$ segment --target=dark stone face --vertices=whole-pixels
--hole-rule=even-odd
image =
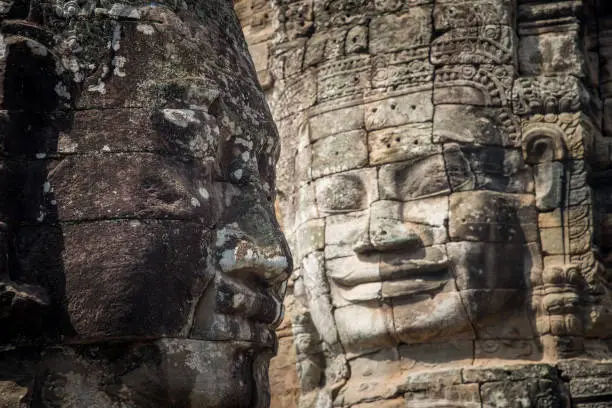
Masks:
[[[166,5],[122,4],[10,4],[2,8],[2,36],[0,40],[0,134],[3,154],[0,167],[0,317],[3,327],[0,344],[9,347],[112,342],[138,342],[170,337],[176,340],[151,344],[160,356],[157,362],[142,361],[162,371],[154,376],[170,395],[186,384],[165,381],[171,367],[192,367],[195,394],[205,379],[218,378],[227,392],[202,392],[191,399],[161,405],[184,406],[252,406],[249,397],[234,404],[233,383],[253,388],[253,374],[267,363],[257,353],[275,348],[273,329],[281,317],[284,283],[291,268],[291,259],[274,214],[274,167],[279,153],[278,136],[257,80],[230,1],[208,1],[201,4]],[[53,358],[83,374],[75,384],[84,384],[103,373],[121,369],[107,356],[96,356],[62,347]],[[44,406],[97,406],[93,402],[71,405],[61,399],[71,394],[69,375],[63,379],[65,395]],[[212,372],[230,364],[243,374],[225,378]],[[138,346],[126,346],[125,356],[138,355]],[[52,373],[55,365],[47,356],[42,364]],[[184,348],[193,357],[175,357]],[[149,401],[128,406],[156,406]]]

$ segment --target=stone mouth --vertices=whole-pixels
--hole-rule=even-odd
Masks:
[[[359,274],[351,273],[330,275],[331,279],[337,284],[346,287],[354,287],[363,284],[368,284],[378,282],[413,281],[446,281],[449,279],[450,263],[449,259],[444,258],[439,260],[418,259],[402,260],[381,264],[380,269],[377,273],[365,273]]]
[[[216,310],[219,312],[232,315],[240,316],[251,322],[275,327],[282,320],[283,310],[282,299],[275,293],[273,288],[269,287],[261,282],[253,279],[240,279],[222,274],[218,277],[216,299]]]
[[[380,271],[382,284],[381,293],[381,298],[395,298],[425,294],[440,291],[447,283],[451,278],[448,258],[436,261],[424,260],[412,260],[409,262],[382,266]]]
[[[450,260],[444,258],[440,260],[415,260],[401,261],[394,263],[389,263],[381,265],[380,272],[380,277],[381,281],[413,280],[420,280],[429,281],[442,279],[447,280],[449,277]]]
[[[340,296],[351,302],[362,302],[377,299],[386,299],[424,295],[430,295],[434,292],[440,292],[452,279],[450,268],[450,261],[444,257],[440,259],[398,260],[391,263],[383,263],[378,273],[350,274],[331,276],[334,283],[339,290]]]

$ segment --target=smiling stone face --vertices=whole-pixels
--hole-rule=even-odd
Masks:
[[[425,123],[398,123],[395,127],[359,134],[359,127],[368,121],[368,111],[362,103],[331,114],[320,110],[309,117],[307,128],[315,141],[312,145],[311,179],[301,186],[297,204],[308,212],[296,215],[299,257],[308,260],[301,269],[307,297],[321,286],[317,276],[325,276],[340,341],[346,349],[354,351],[403,343],[411,344],[457,337],[472,340],[486,332],[487,323],[499,317],[500,312],[523,307],[530,271],[542,263],[537,245],[537,218],[531,173],[519,148],[513,147],[518,129],[504,124],[485,110],[467,109],[460,105],[446,105],[436,112],[433,128]],[[307,247],[304,237],[314,235],[317,228],[325,238],[325,248]],[[330,129],[343,126],[344,133],[318,138],[312,129]],[[364,166],[358,156],[359,144],[368,141],[369,164]],[[409,93],[391,98],[393,110],[404,109],[400,101],[414,97]],[[354,116],[354,111],[361,111],[365,118],[350,125],[343,118]],[[470,126],[457,128],[453,119],[459,116]],[[311,196],[316,197],[316,213],[306,205]],[[522,319],[515,330],[529,328],[529,322]],[[379,100],[369,106],[388,105],[388,100]],[[314,156],[325,146],[326,157]],[[378,114],[378,108],[370,108],[370,114]],[[342,156],[335,156],[334,151],[344,152]],[[325,223],[312,222],[323,218]]]
[[[602,135],[599,90],[602,85],[597,68],[610,38],[608,31],[597,32],[596,11],[589,2],[572,3],[548,1],[474,0],[326,0],[311,2],[298,0],[268,3],[240,1],[242,13],[254,12],[244,24],[252,51],[259,52],[258,72],[265,81],[283,145],[279,166],[279,214],[295,255],[293,320],[302,406],[375,406],[385,401],[391,406],[497,406],[524,398],[525,406],[566,406],[568,400],[554,375],[518,397],[503,380],[485,386],[490,374],[440,378],[431,373],[434,369],[557,360],[572,356],[609,356],[609,329],[603,328],[611,315],[608,220],[610,141]],[[513,380],[524,381],[527,372],[510,370]],[[424,377],[411,383],[406,373],[422,372]]]

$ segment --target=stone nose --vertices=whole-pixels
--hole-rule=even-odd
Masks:
[[[407,226],[400,219],[380,218],[371,217],[369,228],[358,237],[353,247],[353,251],[359,254],[371,252],[379,252],[392,251],[407,248],[417,247],[422,245],[422,241],[419,233],[413,229]]]
[[[289,277],[292,269],[292,260],[287,243],[274,216],[270,211],[259,204],[255,204],[247,208],[235,208],[235,217],[229,217],[231,221],[217,229],[215,245],[218,263],[221,270],[228,275],[240,278],[247,278],[251,276],[272,286],[279,285]]]

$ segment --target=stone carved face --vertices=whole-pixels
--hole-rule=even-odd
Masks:
[[[230,1],[168,7],[111,5],[102,18],[94,17],[94,10],[77,10],[79,17],[60,7],[53,15],[8,10],[10,22],[2,39],[2,145],[4,157],[0,177],[4,190],[0,217],[5,228],[1,232],[0,286],[4,296],[0,316],[4,319],[0,344],[7,347],[65,345],[44,356],[32,357],[38,390],[33,398],[45,406],[253,406],[266,401],[265,367],[275,345],[273,330],[282,315],[282,294],[292,261],[274,214],[278,134],[259,87]],[[96,385],[110,378],[143,398],[137,402]],[[92,399],[69,405],[75,388]],[[125,347],[105,348],[106,341],[127,343]],[[92,352],[83,344],[98,343]]]
[[[301,188],[315,195],[318,217],[325,217],[324,229],[325,243],[323,254],[298,252],[302,259],[302,273],[306,292],[314,293],[322,274],[328,282],[335,320],[342,345],[353,350],[403,343],[422,343],[430,340],[441,341],[457,335],[470,339],[477,333],[486,336],[488,326],[503,309],[522,308],[531,269],[539,263],[537,250],[531,245],[537,238],[537,221],[531,177],[519,149],[510,147],[513,129],[500,123],[499,117],[486,110],[455,105],[447,105],[437,111],[433,131],[433,141],[426,135],[433,130],[426,124],[409,124],[389,131],[384,130],[369,132],[370,164],[346,171],[340,166],[352,166],[346,159],[337,159],[334,151],[357,156],[366,138],[358,131],[350,131],[316,141],[312,146],[312,174],[321,176]],[[364,107],[356,106],[334,114],[333,118],[320,115],[310,117],[310,128],[326,127],[318,121],[330,121],[326,126],[330,128]],[[303,229],[316,229],[314,222],[304,218]],[[315,306],[310,303],[314,324],[320,323]],[[376,108],[365,108],[366,121]],[[458,116],[466,126],[456,126]],[[296,235],[300,241],[300,227]]]

